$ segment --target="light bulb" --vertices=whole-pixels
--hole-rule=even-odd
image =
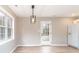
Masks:
[[[36,22],[35,21],[34,17],[33,19],[32,17],[32,23]]]

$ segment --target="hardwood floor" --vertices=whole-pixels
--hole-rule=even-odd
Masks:
[[[17,47],[13,53],[79,53],[79,49],[70,47],[62,46],[28,46],[30,47],[26,46],[28,47],[24,46],[21,46]]]

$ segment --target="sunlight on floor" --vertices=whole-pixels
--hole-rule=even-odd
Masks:
[[[45,46],[46,47],[41,47],[41,49],[40,49],[42,53],[47,53],[51,52],[51,47]]]

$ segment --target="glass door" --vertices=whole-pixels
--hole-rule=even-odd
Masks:
[[[51,21],[43,21],[39,22],[41,23],[41,30],[40,34],[41,40],[41,45],[51,45],[52,39],[52,30]]]

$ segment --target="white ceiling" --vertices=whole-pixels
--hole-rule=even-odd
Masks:
[[[35,5],[35,15],[38,17],[54,17],[52,16],[61,17],[68,17],[75,16],[79,16],[79,6],[77,5],[70,5],[72,6],[64,5]],[[17,7],[15,6],[9,6],[16,15],[16,16],[21,17],[30,17],[32,11],[31,6],[32,5],[18,5]]]

